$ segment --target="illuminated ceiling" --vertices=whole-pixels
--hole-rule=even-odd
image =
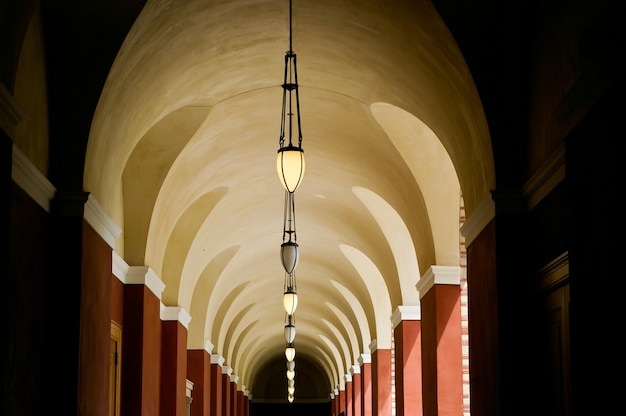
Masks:
[[[181,1],[148,1],[126,38],[110,71],[95,114],[87,148],[84,186],[122,230],[114,249],[130,266],[149,266],[164,283],[163,305],[183,307],[190,315],[188,349],[203,349],[208,341],[246,388],[256,397],[262,397],[271,364],[284,356],[283,270],[279,258],[283,222],[283,189],[274,170],[280,124],[284,55],[289,46],[289,1]],[[493,186],[493,164],[487,127],[473,81],[453,38],[429,1],[323,1],[293,1],[293,49],[297,53],[304,150],[307,158],[307,171],[295,198],[301,259],[296,273],[300,303],[296,315],[296,357],[314,369],[330,394],[375,339],[379,348],[391,347],[391,314],[400,305],[419,305],[416,281],[432,265],[459,266],[459,210],[461,193],[469,215]]]

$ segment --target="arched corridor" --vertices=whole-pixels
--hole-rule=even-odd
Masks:
[[[600,380],[607,370],[590,365],[585,358],[601,349],[584,338],[588,324],[610,332],[613,300],[610,266],[596,263],[619,255],[612,227],[619,219],[614,188],[619,185],[618,156],[597,150],[615,145],[616,110],[623,84],[610,57],[620,55],[624,34],[609,3],[494,5],[482,1],[472,10],[450,1],[293,1],[293,49],[298,55],[298,91],[307,172],[293,197],[293,219],[286,214],[290,204],[276,174],[285,52],[290,48],[289,0],[96,1],[89,5],[68,1],[3,1],[1,6],[0,99],[5,233],[7,343],[2,351],[4,390],[1,414],[40,415],[53,400],[60,414],[242,416],[291,412],[354,416],[420,416],[573,415],[576,408],[611,410],[615,401],[598,402],[574,392],[601,389],[578,374],[592,373]],[[294,226],[297,212],[297,310],[288,321],[282,302],[286,276],[279,255],[287,227]],[[295,323],[295,403],[287,403],[286,323]],[[588,211],[594,214],[584,226],[578,222]],[[64,373],[69,383],[54,382]]]

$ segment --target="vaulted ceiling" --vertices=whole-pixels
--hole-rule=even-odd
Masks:
[[[278,254],[282,240],[284,192],[275,169],[280,126],[284,56],[289,47],[289,0],[147,1],[123,41],[101,92],[90,129],[84,168],[84,187],[122,230],[114,249],[130,266],[149,266],[163,282],[162,304],[181,307],[190,314],[188,349],[201,349],[213,344],[212,353],[221,355],[253,397],[269,397],[268,382],[285,374],[282,297],[284,273]],[[296,273],[300,302],[296,315],[296,378],[315,380],[310,395],[327,397],[374,341],[379,348],[391,347],[391,315],[398,306],[419,306],[416,282],[431,265],[459,266],[459,224],[461,197],[470,215],[495,183],[487,123],[471,76],[454,39],[430,1],[293,1],[293,48],[297,55],[303,142],[307,165],[303,182],[295,195],[300,260]]]

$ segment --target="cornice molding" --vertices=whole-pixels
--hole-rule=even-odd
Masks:
[[[89,194],[85,207],[84,214],[84,218],[88,223],[112,249],[115,249],[115,243],[122,231],[121,229],[106,212],[104,209],[92,194]]]
[[[410,320],[421,320],[421,311],[420,306],[407,306],[401,305],[396,308],[391,317],[392,328],[395,328],[401,321]]]
[[[177,306],[167,306],[161,303],[160,315],[161,321],[179,321],[188,331],[188,326],[191,320],[191,316],[184,308]]]
[[[361,354],[358,359],[359,365],[362,366],[362,365],[367,363],[371,363],[371,354]]]
[[[488,192],[476,207],[472,213],[466,220],[460,230],[462,235],[465,237],[465,245],[469,246],[473,241],[488,224],[492,220],[495,218],[495,204],[491,192]]]
[[[436,284],[456,285],[460,285],[461,275],[462,270],[460,266],[441,266],[433,265],[428,269],[416,284],[416,288],[419,294],[420,299]]]
[[[222,356],[218,354],[211,354],[211,364],[216,364],[222,367],[225,361],[225,358]]]
[[[13,145],[12,148],[12,170],[11,172],[12,180],[22,189],[39,205],[46,211],[50,213],[50,204],[56,193],[56,189],[44,174],[41,173],[37,168],[20,149]]]
[[[165,287],[165,285],[154,271],[150,267],[144,266],[130,266],[125,276],[124,280],[126,284],[142,284],[148,287],[159,300],[161,300],[161,295]]]

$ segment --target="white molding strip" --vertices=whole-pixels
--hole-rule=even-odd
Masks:
[[[237,384],[238,380],[239,380],[239,376],[233,373],[228,377],[230,377],[230,381],[236,384]]]
[[[115,249],[115,242],[120,235],[122,230],[121,229],[106,212],[101,205],[92,194],[89,194],[87,202],[85,205],[84,218],[87,222],[103,239],[112,249]]]
[[[350,373],[346,373],[344,376],[344,380],[346,384],[347,383],[352,382],[352,375]]]
[[[393,313],[390,319],[391,319],[392,327],[395,328],[401,321],[412,320],[421,320],[421,310],[420,306],[411,306],[399,305]]]
[[[222,374],[225,374],[229,376],[232,374],[233,370],[230,366],[223,366],[222,369]]]
[[[358,359],[359,365],[361,366],[366,363],[371,363],[371,354],[361,354]]]
[[[225,361],[225,358],[222,356],[218,354],[211,354],[211,364],[216,364],[222,367]]]
[[[177,306],[167,306],[162,303],[161,302],[160,317],[162,321],[179,321],[188,331],[188,327],[191,320],[191,316],[184,308]]]
[[[32,162],[26,156],[20,149],[13,145],[12,148],[12,171],[11,173],[13,181],[19,186],[39,205],[46,211],[50,212],[50,202],[54,197],[56,189],[44,174],[42,174]]]
[[[465,245],[469,246],[473,241],[495,216],[495,204],[492,198],[491,192],[488,192],[471,214],[471,216],[467,218],[461,229],[461,233],[465,238]]]
[[[456,285],[460,285],[461,275],[462,270],[460,266],[442,266],[432,265],[424,274],[416,284],[416,288],[419,294],[419,298],[422,299],[425,294],[436,284]]]
[[[130,266],[124,278],[126,284],[142,284],[148,287],[155,295],[161,301],[161,294],[165,288],[165,284],[161,280],[151,268],[146,266]]]
[[[125,279],[129,269],[129,265],[125,261],[116,251],[112,251],[112,272],[114,276],[115,276],[124,284],[126,283]]]
[[[213,343],[209,342],[211,341],[207,339],[205,339],[204,344],[204,350],[210,354],[211,354],[212,351],[214,347]]]
[[[359,374],[361,373],[359,365],[352,365],[350,368],[350,373],[353,377],[354,375],[355,374]]]

